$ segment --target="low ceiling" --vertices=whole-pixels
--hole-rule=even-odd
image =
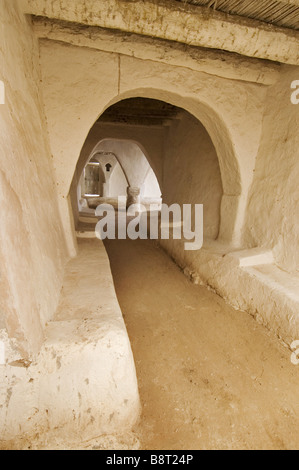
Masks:
[[[205,7],[229,14],[254,19],[278,26],[292,29],[299,30],[299,1],[293,0],[295,1],[287,0],[283,1],[269,0],[175,0],[185,4],[190,4]]]
[[[166,125],[170,121],[178,118],[178,115],[183,111],[181,109],[159,100],[143,98],[132,98],[121,101],[107,109],[99,119],[98,122],[130,124],[133,125],[159,126]]]
[[[73,26],[72,38],[68,32],[67,42],[79,44],[82,38],[86,44],[88,32],[85,27],[100,28],[94,36],[89,39],[89,44],[100,44],[105,30],[126,33],[125,41],[132,40],[127,34],[139,35],[147,38],[165,40],[198,48],[230,52],[247,57],[298,66],[299,62],[299,0],[111,0],[107,1],[97,0],[90,1],[86,0],[61,0],[57,1],[43,0],[22,0],[23,11],[36,19],[42,17],[56,23],[44,28],[43,33],[55,40],[67,40],[63,30],[57,26],[57,21]],[[41,28],[36,28],[37,34],[41,34]],[[107,38],[112,49],[113,41]],[[129,55],[133,55],[136,51],[132,51]]]

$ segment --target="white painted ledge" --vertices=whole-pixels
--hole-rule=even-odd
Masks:
[[[192,279],[195,283],[205,285],[210,287],[235,308],[249,313],[281,339],[288,345],[299,338],[299,278],[282,270],[273,263],[273,256],[271,250],[257,249],[230,252],[230,247],[214,241],[205,241],[203,248],[196,252],[185,252],[181,241],[171,242],[163,241],[162,246],[178,263]]]
[[[225,255],[234,261],[235,261],[236,265],[242,267],[263,265],[274,264],[274,258],[273,254],[271,250],[265,250],[261,248],[253,248],[255,249],[244,250],[230,253]]]
[[[29,365],[22,362],[9,362],[0,368],[0,398],[4,406],[0,408],[0,446],[5,448],[4,441],[15,441],[25,436],[32,436],[38,433],[49,441],[59,439],[79,444],[103,435],[117,435],[130,432],[139,417],[140,405],[135,367],[129,339],[115,292],[108,257],[101,240],[79,240],[79,255],[68,263],[60,302],[55,319],[47,325],[45,333],[46,338],[41,351],[33,364]]]

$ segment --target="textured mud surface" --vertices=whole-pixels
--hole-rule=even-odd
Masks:
[[[150,241],[108,241],[106,245],[110,259],[117,295],[124,315],[134,354],[143,409],[141,424],[136,431],[140,438],[142,449],[294,449],[299,447],[298,427],[299,423],[299,402],[298,397],[299,369],[291,364],[289,351],[270,333],[247,314],[234,310],[215,294],[203,288],[193,285],[164,253]]]

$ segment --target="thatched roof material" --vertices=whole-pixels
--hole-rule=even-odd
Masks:
[[[236,15],[261,21],[282,27],[299,30],[299,4],[296,2],[291,2],[271,0],[176,0],[182,3],[186,3],[205,7],[233,15]]]

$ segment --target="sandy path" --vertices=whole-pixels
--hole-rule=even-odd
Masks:
[[[134,353],[143,411],[141,423],[136,431],[139,435],[144,449],[273,449],[299,449],[299,367],[291,364],[289,351],[281,345],[277,339],[248,315],[234,310],[215,294],[204,288],[193,285],[163,251],[151,241],[107,241],[106,246],[110,260],[117,294],[124,316]]]

